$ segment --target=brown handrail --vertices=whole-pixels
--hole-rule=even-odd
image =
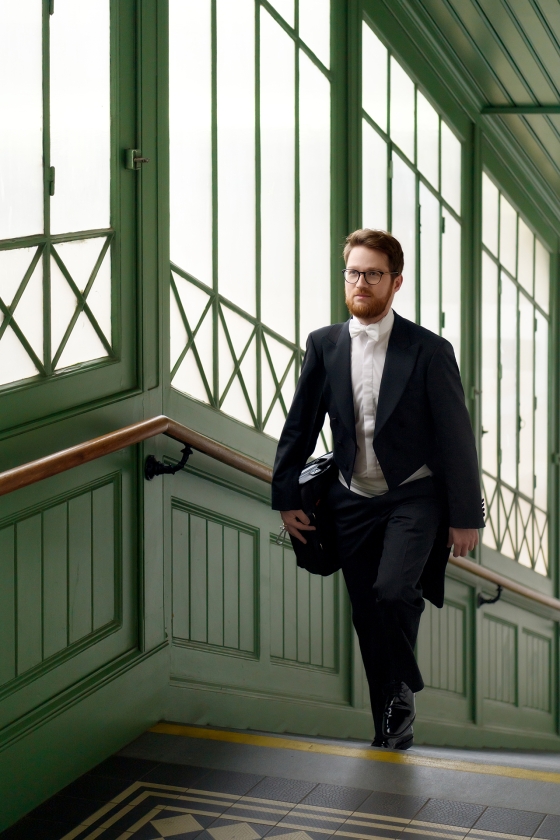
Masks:
[[[197,432],[161,414],[156,417],[136,423],[10,470],[0,473],[0,496],[33,484],[42,480],[143,441],[159,434],[163,434],[179,442],[191,445],[194,449],[236,469],[270,484],[272,479],[272,468]],[[560,612],[560,600],[525,586],[475,563],[467,558],[450,556],[450,564],[492,583],[554,610]]]

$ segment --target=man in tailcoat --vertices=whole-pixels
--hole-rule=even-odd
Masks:
[[[403,282],[404,257],[399,242],[387,232],[365,229],[346,237],[344,283],[350,321],[317,329],[309,335],[299,382],[278,446],[272,486],[272,505],[280,514],[289,535],[306,543],[305,531],[314,529],[301,507],[298,476],[313,452],[327,412],[330,420],[337,473],[328,490],[327,505],[335,524],[338,556],[351,601],[353,619],[368,680],[375,731],[373,746],[406,749],[413,743],[414,694],[424,688],[414,651],[425,596],[439,608],[443,605],[444,573],[451,546],[455,556],[466,556],[478,543],[478,529],[484,526],[476,448],[453,347],[447,340],[396,314],[391,305]]]

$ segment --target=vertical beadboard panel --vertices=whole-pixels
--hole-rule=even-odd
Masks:
[[[271,542],[271,657],[287,664],[302,665],[319,668],[336,669],[337,632],[336,619],[338,612],[338,574],[323,578],[309,573],[297,567],[294,552],[288,544],[276,545],[275,538]]]
[[[68,557],[67,553],[68,519],[68,506],[65,502],[43,512],[43,589],[44,611],[43,616],[44,656],[48,657],[64,649],[68,644]]]
[[[80,640],[91,632],[93,628],[92,593],[92,571],[91,494],[87,493],[72,499],[68,502],[68,569],[69,591],[69,639],[71,643]]]
[[[0,587],[0,637],[2,641],[0,645],[0,686],[14,679],[16,675],[16,645],[15,604],[16,593],[15,562],[15,529],[13,525],[0,530],[0,579],[2,583]]]
[[[94,631],[111,632],[120,608],[119,568],[120,548],[116,551],[116,519],[121,515],[116,493],[118,479],[111,478],[29,511],[23,511],[0,529],[0,657],[0,686],[13,682],[13,690],[17,690],[20,676],[26,680],[55,666],[61,657],[72,656],[74,642],[82,644],[90,635],[92,645],[99,636]]]
[[[17,563],[17,671],[19,676],[41,662],[43,657],[42,642],[42,526],[41,515],[37,514],[18,523],[16,527]]]
[[[439,610],[427,601],[425,613],[422,619],[418,648],[418,661],[426,686],[462,695],[466,693],[466,609],[464,605],[448,602]]]
[[[490,617],[486,615],[483,622],[483,649],[485,653],[484,684],[484,698],[514,705],[517,704],[517,626],[501,620]]]
[[[173,638],[175,643],[192,644],[251,654],[257,654],[256,612],[258,535],[254,527],[181,503],[174,503],[172,516],[173,612]]]
[[[525,672],[524,687],[525,693],[524,706],[546,712],[551,712],[551,690],[550,677],[552,660],[551,655],[551,639],[536,634],[524,629],[523,636],[525,659]]]
[[[115,616],[115,591],[116,577],[115,554],[114,485],[106,485],[95,490],[92,495],[92,587],[93,631],[112,621]]]

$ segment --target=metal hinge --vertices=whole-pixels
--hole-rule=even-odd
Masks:
[[[137,149],[125,149],[125,168],[131,170],[139,170],[142,164],[150,162],[148,158],[142,157],[141,151]]]
[[[388,178],[391,179],[393,178],[393,162],[392,157],[389,161],[388,166]]]
[[[445,312],[441,312],[441,329],[445,329],[445,321],[446,319]]]
[[[442,215],[441,220],[441,233],[444,234],[446,229],[446,220],[445,216]]]
[[[49,169],[49,174],[48,178],[49,184],[49,195],[52,197],[55,193],[55,167],[51,166]]]

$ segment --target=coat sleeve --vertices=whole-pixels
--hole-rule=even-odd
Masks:
[[[311,334],[308,339],[300,376],[293,399],[278,445],[273,472],[272,487],[272,509],[277,510],[293,510],[301,508],[301,501],[298,482],[299,475],[313,451],[324,422],[326,408],[323,398],[323,390],[325,375],[322,359],[317,351]]]
[[[447,341],[443,341],[434,354],[427,370],[427,390],[449,502],[449,525],[456,528],[484,528],[477,452],[469,415],[465,403],[465,399],[459,371],[452,345]]]

